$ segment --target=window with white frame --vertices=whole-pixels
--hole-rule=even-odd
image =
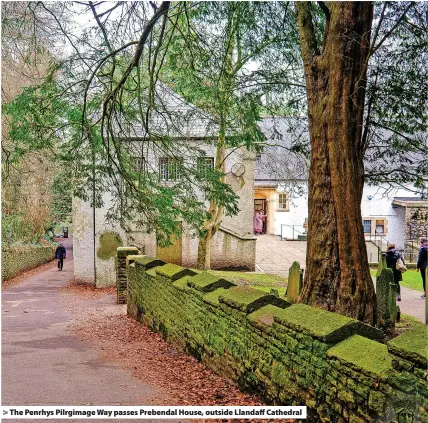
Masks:
[[[161,181],[177,181],[181,179],[182,158],[163,157],[159,159],[159,176]]]
[[[197,168],[198,174],[202,177],[206,177],[208,173],[208,170],[210,170],[214,168],[214,157],[199,157],[197,160]]]
[[[375,232],[380,234],[384,234],[385,232],[385,221],[383,220],[376,220],[376,223]]]
[[[369,218],[367,217],[363,217],[363,230],[365,235],[369,234],[374,235],[378,234],[383,236],[387,234],[388,230],[388,223],[387,219],[381,219],[378,217],[373,217]]]
[[[279,193],[278,196],[278,209],[280,210],[284,210],[288,209],[287,198],[287,194],[283,193]]]
[[[370,218],[369,220],[364,219],[366,220],[363,220],[363,223],[364,233],[371,233],[371,222]]]

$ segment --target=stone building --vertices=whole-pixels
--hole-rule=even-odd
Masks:
[[[190,267],[196,267],[199,238],[193,231],[183,225],[180,238],[174,240],[170,247],[162,248],[157,245],[155,232],[149,233],[144,227],[140,228],[132,222],[128,222],[129,227],[126,231],[116,223],[107,220],[108,211],[116,194],[113,188],[103,194],[103,207],[94,209],[90,203],[77,198],[73,198],[73,240],[75,279],[82,283],[93,284],[100,287],[115,284],[115,251],[118,246],[125,245],[137,247],[141,253],[161,258],[167,261]],[[200,160],[213,167],[216,154],[214,140],[217,134],[211,119],[195,107],[186,103],[181,97],[164,87],[159,101],[168,106],[170,112],[166,123],[163,115],[154,116],[150,124],[151,134],[156,133],[168,136],[173,140],[174,152],[170,153],[154,149],[155,144],[139,125],[133,125],[124,133],[119,134],[122,143],[127,143],[128,150],[136,162],[143,160],[153,169],[158,168],[159,184],[179,183],[180,175],[174,171],[174,162],[178,157],[190,166],[196,166]],[[253,234],[253,204],[254,154],[243,148],[228,149],[225,161],[226,180],[238,195],[238,214],[232,217],[224,216],[220,227],[212,240],[211,253],[211,268],[245,269],[251,271],[255,269],[255,249],[256,239]],[[143,142],[146,152],[141,156]]]

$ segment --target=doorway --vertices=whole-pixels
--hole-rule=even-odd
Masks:
[[[268,210],[267,205],[267,200],[265,199],[255,199],[254,202],[254,213],[255,215],[257,211],[261,210],[263,215],[267,215]],[[263,221],[262,233],[265,234],[267,233],[267,216]]]
[[[171,240],[172,244],[167,247],[161,247],[157,244],[156,253],[156,257],[168,263],[173,263],[178,265],[182,265],[182,234],[181,221],[180,224],[180,237],[171,236]]]

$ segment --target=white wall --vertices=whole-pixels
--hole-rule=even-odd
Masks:
[[[92,209],[89,203],[79,199],[73,196],[72,203],[73,237],[74,276],[77,283],[95,284],[94,277],[94,259],[93,236],[93,224]]]
[[[278,207],[278,195],[275,195],[275,199],[273,203],[270,201],[269,207],[274,207],[275,211],[274,216],[274,235],[281,235],[281,225],[288,225],[283,227],[283,238],[293,238],[293,229],[289,226],[296,225],[295,229],[294,238],[297,239],[297,231],[303,232],[303,225],[308,216],[308,202],[307,189],[304,189],[304,193],[301,195],[294,194],[290,195],[291,198],[288,211],[277,211]],[[282,192],[279,189],[278,192]]]
[[[375,187],[366,185],[364,188],[361,209],[363,218],[377,218],[387,220],[387,232],[385,235],[386,241],[395,243],[399,249],[404,248],[405,238],[405,228],[404,209],[398,207],[393,209],[392,202],[394,197],[416,197],[418,196],[404,189],[395,189],[385,195],[385,187]],[[290,225],[298,225],[301,232],[303,223],[308,216],[308,204],[307,189],[302,196],[294,195],[290,204],[289,211],[275,211],[274,216],[274,231],[275,235],[281,235],[281,224]],[[283,229],[283,236],[286,238],[292,238],[292,229],[285,226]],[[278,196],[276,194],[273,205],[271,200],[269,206],[277,209]]]
[[[115,258],[113,257],[107,260],[101,259],[96,254],[100,246],[100,236],[106,232],[115,232],[119,234],[123,241],[123,245],[127,245],[127,237],[125,233],[119,226],[106,221],[105,215],[111,204],[112,197],[110,193],[103,194],[104,207],[95,211],[95,252],[96,282],[95,284],[94,261],[94,239],[93,210],[89,202],[86,202],[75,197],[73,199],[73,245],[74,267],[74,273],[76,281],[80,283],[84,283],[101,287],[114,285],[116,272],[115,267]]]
[[[378,217],[387,220],[387,232],[385,235],[386,240],[391,243],[395,243],[398,249],[404,249],[405,239],[405,224],[404,209],[400,207],[392,208],[392,202],[394,197],[416,197],[418,196],[404,189],[394,189],[386,195],[385,186],[369,186],[365,185],[363,192],[363,196],[362,200],[361,209],[363,219],[366,218],[373,218]]]

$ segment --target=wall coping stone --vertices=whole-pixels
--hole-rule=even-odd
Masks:
[[[151,257],[147,255],[144,255],[136,259],[137,266],[145,268],[146,270],[150,269],[154,267],[161,266],[165,264],[165,262],[159,259]]]
[[[144,257],[143,255],[130,255],[126,256],[126,266],[128,266],[132,263],[139,258]]]
[[[386,345],[366,338],[359,335],[353,335],[353,336],[330,348],[327,352],[327,356],[339,359],[339,360],[348,364],[352,367],[378,377],[384,377],[392,368],[392,360],[388,353]]]
[[[218,301],[225,303],[231,307],[242,311],[247,314],[251,313],[254,311],[267,304],[274,304],[281,308],[288,307],[290,304],[286,301],[273,295],[264,293],[264,292],[248,286],[236,286],[226,290],[220,297]]]
[[[220,303],[219,301],[219,297],[223,295],[227,290],[227,288],[223,288],[221,287],[213,291],[206,293],[203,297],[203,301],[213,306],[218,307]]]
[[[428,328],[425,324],[418,327],[407,331],[395,338],[391,340],[387,343],[388,350],[392,353],[416,362],[426,368],[428,357]]]
[[[190,288],[188,284],[189,277],[190,276],[186,275],[182,277],[174,281],[173,281],[172,285],[178,289],[182,291],[187,291],[191,290],[191,286]]]
[[[129,255],[134,254],[135,255],[139,253],[139,251],[137,247],[128,247],[124,246],[126,247],[118,247],[117,250],[117,256],[120,257],[125,257]]]
[[[197,273],[192,270],[187,268],[184,268],[178,265],[170,263],[168,263],[156,269],[156,274],[170,279],[174,281],[183,277],[187,275],[192,276],[196,274]]]
[[[210,292],[219,288],[228,288],[237,285],[223,278],[209,273],[204,271],[188,279],[188,284],[192,287],[199,291],[204,292]]]
[[[273,325],[274,319],[274,315],[282,309],[272,304],[268,304],[260,308],[247,316],[250,322],[254,324],[257,327],[265,331]]]
[[[277,312],[274,317],[274,321],[292,329],[309,335],[319,339],[324,342],[334,344],[354,334],[359,334],[371,339],[381,339],[383,336],[383,332],[371,326],[365,324],[355,319],[325,310],[316,308],[303,304],[296,304]]]
[[[257,237],[253,235],[243,235],[236,232],[230,229],[220,226],[219,229],[221,231],[229,234],[241,240],[246,241],[256,241],[257,239]]]

